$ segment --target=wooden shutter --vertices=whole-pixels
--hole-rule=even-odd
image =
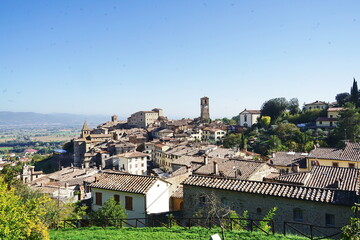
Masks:
[[[125,209],[128,210],[133,210],[133,198],[128,196],[125,196]]]
[[[96,192],[95,195],[96,205],[102,206],[102,193],[100,192]]]
[[[117,204],[119,204],[120,200],[120,196],[118,195],[114,195],[114,199]]]

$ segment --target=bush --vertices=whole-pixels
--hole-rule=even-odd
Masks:
[[[275,208],[270,209],[268,213],[264,216],[263,221],[260,222],[259,227],[263,230],[267,232],[269,232],[271,229],[270,221],[273,220],[273,216],[274,217],[276,213],[275,212],[277,211],[277,207],[273,207]],[[261,231],[260,229],[257,230]]]
[[[45,213],[44,209],[41,207],[42,203],[43,203],[49,200],[44,197],[37,199],[23,199],[19,196],[15,194],[16,188],[11,188],[6,184],[0,175],[0,239],[4,240],[7,239],[49,239],[47,228],[41,220],[41,218]]]
[[[94,221],[95,225],[102,226],[111,226],[122,227],[124,226],[124,222],[119,220],[120,219],[125,219],[127,216],[125,212],[125,210],[122,206],[120,202],[118,203],[112,198],[111,198],[105,202],[104,206],[97,211],[90,214],[90,218]]]

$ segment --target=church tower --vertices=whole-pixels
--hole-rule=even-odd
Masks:
[[[85,120],[81,133],[81,137],[84,138],[85,138],[85,137],[90,135],[90,130],[86,121]]]
[[[209,109],[209,99],[208,97],[204,97],[200,99],[201,101],[201,117],[200,115],[201,120],[209,119],[210,118]]]

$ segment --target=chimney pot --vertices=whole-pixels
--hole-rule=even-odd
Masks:
[[[219,175],[218,164],[215,160],[213,163],[213,169],[214,175]]]

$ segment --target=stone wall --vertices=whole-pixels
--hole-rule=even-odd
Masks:
[[[274,218],[275,222],[275,229],[278,233],[283,231],[283,225],[284,221],[294,221],[294,209],[300,209],[302,212],[303,219],[302,223],[307,223],[322,226],[326,226],[326,214],[334,215],[335,226],[340,227],[348,224],[350,218],[353,214],[350,207],[343,206],[332,204],[325,204],[317,202],[276,197],[245,193],[239,192],[189,186],[184,185],[184,205],[185,217],[192,217],[197,209],[199,208],[199,196],[209,196],[213,191],[221,202],[225,199],[229,206],[239,214],[241,215],[245,209],[249,211],[249,218],[262,219],[269,210],[274,207],[279,207]],[[304,232],[307,228],[299,226]],[[321,229],[328,232],[330,232],[334,230]]]

